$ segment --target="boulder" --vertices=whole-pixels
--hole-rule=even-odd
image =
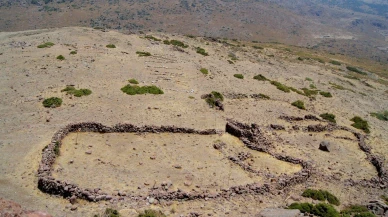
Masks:
[[[256,217],[297,217],[301,216],[301,212],[299,210],[291,209],[270,208],[269,208],[267,208],[263,210],[258,214],[257,213]]]
[[[332,150],[332,146],[330,142],[326,141],[322,141],[319,146],[319,149],[323,151],[330,152]]]
[[[384,203],[385,202],[378,200],[374,200],[376,201],[371,201],[367,204],[367,208],[373,213],[376,215],[381,216],[388,213],[388,205]]]

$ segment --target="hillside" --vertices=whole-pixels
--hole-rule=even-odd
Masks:
[[[19,0],[15,1],[3,0],[0,4],[0,31],[14,31],[71,26],[100,27],[114,29],[126,32],[148,31],[148,30],[180,34],[266,42],[277,42],[312,48],[312,49],[362,58],[369,59],[383,63],[388,63],[388,46],[387,42],[388,20],[382,11],[387,11],[387,3],[376,1],[352,1],[352,4],[347,1],[326,1],[285,1],[281,0],[263,1],[237,1],[215,0],[209,1],[187,0],[162,1],[158,0],[130,1],[116,0],[105,1],[65,0],[59,1]]]
[[[146,209],[160,210],[169,216],[254,216],[267,207],[285,207],[295,202],[307,202],[317,204],[318,200],[300,196],[307,189],[320,189],[333,193],[339,200],[332,206],[339,211],[352,204],[366,204],[387,194],[388,175],[387,122],[375,115],[388,109],[388,78],[381,63],[276,43],[257,43],[249,41],[219,39],[155,32],[133,34],[98,28],[68,27],[62,28],[0,33],[0,146],[0,197],[19,203],[28,210],[44,210],[55,216],[92,216],[103,212],[107,208],[117,209],[123,216],[136,216]]]

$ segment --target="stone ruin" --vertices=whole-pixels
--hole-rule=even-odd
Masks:
[[[235,195],[244,194],[258,194],[275,193],[282,189],[306,182],[312,175],[316,173],[311,162],[308,162],[301,159],[276,153],[273,150],[273,146],[270,140],[266,138],[261,128],[256,124],[247,125],[233,120],[228,120],[225,131],[226,132],[240,139],[249,149],[266,153],[279,160],[302,166],[302,170],[291,175],[284,174],[277,177],[254,170],[243,162],[249,156],[245,153],[240,153],[237,158],[229,156],[229,160],[238,165],[246,171],[258,175],[263,175],[271,179],[270,183],[261,184],[255,183],[237,186],[233,186],[227,189],[222,189],[217,193],[211,193],[202,190],[186,192],[179,189],[175,191],[163,187],[165,186],[155,186],[150,189],[149,195],[132,195],[118,192],[118,195],[114,195],[99,188],[93,189],[86,188],[84,189],[73,183],[56,179],[52,176],[53,166],[58,155],[63,140],[69,133],[76,132],[119,133],[178,133],[207,135],[220,134],[224,133],[214,129],[198,130],[187,128],[181,128],[173,126],[137,126],[130,124],[118,124],[112,127],[105,126],[99,123],[89,122],[73,124],[68,125],[56,132],[52,138],[51,143],[43,149],[42,158],[38,171],[38,188],[42,191],[49,194],[61,196],[70,200],[71,203],[77,199],[82,199],[93,202],[102,201],[109,201],[129,199],[132,200],[145,200],[148,198],[170,201],[175,200],[190,200],[203,199],[207,200],[217,198],[228,198]],[[386,188],[388,181],[388,174],[382,158],[372,154],[371,149],[365,142],[365,136],[348,128],[331,124],[325,126],[320,124],[318,125],[312,125],[302,130],[309,132],[314,131],[331,131],[335,129],[347,130],[353,133],[358,140],[360,149],[366,153],[370,162],[375,166],[378,172],[378,176],[368,180],[355,181],[350,179],[346,182],[351,185],[360,185],[378,188]],[[280,118],[292,121],[299,121],[305,119],[292,117],[290,119],[284,116]],[[214,148],[221,151],[225,144],[214,144]],[[312,119],[310,116],[306,119]],[[284,128],[279,127],[279,130]]]

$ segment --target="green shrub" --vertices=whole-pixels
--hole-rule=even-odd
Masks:
[[[200,71],[202,73],[205,75],[208,75],[208,69],[205,68],[201,68]]]
[[[346,89],[342,86],[334,83],[329,82],[332,86],[333,87],[336,89],[343,90],[344,90]]]
[[[234,78],[235,77],[239,79],[244,79],[244,76],[241,74],[234,74]]]
[[[356,217],[375,217],[377,216],[370,212],[361,212],[363,213],[358,213],[353,216]]]
[[[288,87],[291,91],[295,92],[301,95],[305,95],[303,92],[297,89],[292,87]]]
[[[162,40],[154,37],[155,36],[150,35],[146,35],[145,38],[151,40],[156,41],[160,41]]]
[[[324,190],[318,190],[310,189],[306,189],[302,194],[303,197],[306,197],[311,198],[315,200],[323,201],[327,200],[330,204],[337,205],[337,206],[340,205],[339,199],[335,196],[329,192]]]
[[[62,103],[62,99],[57,97],[50,97],[52,98],[48,98],[43,101],[43,106],[46,107],[53,108],[60,107]]]
[[[233,64],[235,63],[231,60],[227,60],[229,64]]]
[[[270,99],[270,97],[264,94],[263,94],[259,93],[261,94],[255,94],[249,95],[253,98],[257,98],[266,99]]]
[[[329,192],[328,191],[320,190],[324,194],[327,201],[331,204],[338,206],[340,205],[340,202],[338,198]]]
[[[362,75],[367,75],[367,73],[362,71],[355,67],[349,66],[345,67],[350,71],[355,72]]]
[[[60,155],[60,148],[58,140],[56,143],[55,141],[54,152],[57,157],[58,156]]]
[[[90,95],[92,92],[91,90],[87,89],[80,89],[78,90],[71,86],[68,86],[64,89],[60,91],[63,92],[67,92],[65,93],[73,95],[77,97],[78,97]]]
[[[332,60],[328,62],[334,65],[338,65],[338,66],[342,64],[341,62],[334,60]]]
[[[357,116],[356,116],[351,119],[351,121],[355,122],[350,126],[356,127],[355,128],[363,130],[366,133],[370,133],[369,126],[367,121],[362,119],[361,117]]]
[[[131,85],[129,84],[120,89],[123,91],[123,92],[129,95],[144,94],[148,94],[146,93],[153,94],[163,94],[164,92],[160,89],[157,87],[153,85],[151,86],[142,86],[142,87],[135,85]]]
[[[36,46],[39,48],[49,48],[55,45],[55,44],[51,42],[47,42],[43,44]]]
[[[311,90],[306,88],[302,88],[303,91],[305,96],[310,96],[317,95],[318,94],[318,90]]]
[[[189,46],[187,45],[182,42],[178,40],[173,40],[169,41],[167,40],[162,41],[164,42],[164,44],[177,46],[179,47],[186,48]]]
[[[268,80],[266,77],[261,74],[255,76],[252,78],[260,81],[264,81]]]
[[[255,49],[262,49],[260,50],[265,49],[263,47],[254,45],[255,46],[251,46]]]
[[[288,205],[288,209],[297,209],[301,211],[303,213],[311,213],[313,208],[314,208],[314,205],[309,203],[292,203],[289,207]]]
[[[323,217],[340,217],[339,213],[332,205],[323,203],[316,204],[313,208],[311,213],[318,216]]]
[[[296,101],[291,104],[292,105],[300,109],[306,110],[305,109],[304,102],[299,100]]]
[[[375,113],[371,113],[371,116],[375,117],[380,120],[384,121],[388,121],[388,110],[383,111]]]
[[[278,89],[284,92],[288,92],[286,93],[290,92],[290,89],[286,86],[282,84],[279,82],[275,81],[271,81],[271,84],[277,87],[277,89]]]
[[[325,120],[327,120],[331,122],[336,123],[335,117],[337,117],[333,114],[329,113],[324,113],[319,116]]]
[[[70,55],[74,55],[77,54],[77,51],[72,51],[71,50]]]
[[[114,209],[108,208],[106,208],[104,215],[104,217],[120,217],[120,215],[118,211]]]
[[[364,206],[360,205],[351,205],[347,207],[340,212],[342,214],[350,214],[354,213],[369,212],[368,208]]]
[[[130,83],[133,84],[139,84],[139,82],[135,79],[131,79],[127,81]]]
[[[310,78],[308,77],[307,76],[305,80],[308,81],[314,81]]]
[[[200,47],[197,47],[196,50],[196,52],[204,56],[208,56],[209,54],[205,51],[206,50]]]
[[[321,93],[319,94],[325,97],[330,98],[332,97],[332,94],[330,92],[326,92],[322,91],[318,93]]]
[[[146,210],[138,215],[138,217],[168,217],[160,211],[153,210],[149,209],[150,210]]]
[[[151,56],[151,53],[147,52],[138,51],[135,53],[139,55],[139,57],[147,56]]]
[[[360,80],[360,79],[354,76],[350,75],[344,75],[343,77],[350,79],[356,80]]]
[[[61,61],[66,59],[65,58],[63,55],[60,55],[56,57],[56,59],[61,60]]]
[[[113,44],[109,44],[105,46],[108,48],[115,48],[117,47]]]
[[[309,85],[310,89],[316,89],[316,86],[313,84],[311,84]]]
[[[224,99],[223,95],[220,93],[216,91],[212,91],[205,99],[205,101],[210,105],[208,106],[214,107],[217,100],[223,101]]]

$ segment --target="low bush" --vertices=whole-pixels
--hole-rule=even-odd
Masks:
[[[105,46],[108,48],[115,48],[117,47],[113,44],[109,44]]]
[[[222,94],[216,91],[212,91],[211,93],[206,95],[205,101],[209,104],[209,106],[213,107],[217,104],[216,103],[217,100],[222,101],[224,100],[224,98]]]
[[[349,66],[345,67],[350,71],[363,75],[367,75],[367,73],[362,71],[355,67]]]
[[[290,90],[301,95],[305,95],[303,92],[297,89],[292,87],[288,87]]]
[[[332,61],[328,62],[334,65],[338,65],[338,66],[342,64],[341,62],[334,60],[330,60]]]
[[[320,115],[321,118],[325,120],[327,120],[331,122],[336,123],[335,117],[337,117],[333,114],[329,113],[324,113]]]
[[[371,116],[375,117],[380,120],[384,121],[388,121],[388,110],[383,111],[374,113],[371,113]]]
[[[301,211],[303,213],[309,213],[317,216],[324,217],[340,217],[340,215],[338,211],[331,205],[330,204],[320,203],[316,205],[315,205],[308,203],[293,203],[287,208],[290,209],[297,209]]]
[[[362,130],[366,133],[370,133],[369,125],[367,121],[362,119],[361,117],[357,116],[356,116],[351,119],[351,121],[355,122],[350,126],[354,126],[352,127]]]
[[[205,68],[201,68],[200,71],[202,73],[205,75],[208,75],[208,69]]]
[[[241,74],[234,74],[234,77],[240,79],[244,79],[244,76]]]
[[[111,208],[106,208],[105,212],[104,213],[104,217],[120,217],[120,213],[116,210]]]
[[[209,54],[205,51],[206,50],[200,47],[197,47],[196,50],[196,52],[204,56],[209,56]]]
[[[310,96],[317,95],[318,94],[318,90],[311,90],[307,88],[302,88],[303,91],[305,96]]]
[[[358,205],[352,205],[347,207],[340,212],[341,216],[342,217],[350,217],[352,214],[353,216],[354,217],[376,217],[375,215],[370,212],[366,206]]]
[[[310,189],[306,189],[302,194],[303,197],[306,197],[311,198],[315,200],[323,201],[327,200],[330,204],[337,205],[337,206],[340,205],[340,202],[338,198],[329,192],[324,190],[318,190]]]
[[[162,41],[164,42],[164,44],[177,46],[180,47],[184,48],[188,48],[189,46],[178,40],[173,40],[169,41],[167,40]]]
[[[233,64],[235,63],[231,60],[227,60],[229,64]]]
[[[313,81],[311,78],[307,77],[304,79],[307,81]]]
[[[56,59],[61,60],[61,61],[66,59],[65,58],[63,55],[60,55],[56,57]]]
[[[139,82],[135,79],[131,79],[127,81],[130,83],[133,84],[139,84]]]
[[[77,54],[77,51],[72,51],[71,50],[70,55],[74,55]]]
[[[43,101],[43,105],[44,107],[53,108],[60,107],[62,103],[62,99],[57,97],[50,97],[52,98],[48,98]]]
[[[282,84],[279,82],[275,81],[271,81],[271,84],[277,87],[277,89],[278,89],[284,92],[288,92],[286,93],[290,92],[290,89],[286,86]]]
[[[139,55],[139,57],[151,56],[151,53],[147,52],[138,51],[135,53]]]
[[[309,85],[310,89],[316,89],[316,86],[313,84],[311,84]]]
[[[160,211],[155,211],[157,210],[148,209],[150,210],[146,210],[138,215],[138,217],[168,217],[165,214]]]
[[[300,109],[306,110],[305,109],[304,102],[299,100],[296,101],[291,104],[292,105]]]
[[[60,148],[58,140],[56,143],[55,141],[54,152],[57,157],[58,156],[60,155]]]
[[[160,41],[162,40],[154,37],[155,36],[150,35],[146,35],[145,38],[151,40],[156,41]]]
[[[266,77],[261,74],[255,76],[252,78],[260,81],[264,81],[268,80]]]
[[[135,85],[131,85],[129,84],[120,89],[123,91],[123,92],[129,95],[145,94],[149,93],[150,94],[164,94],[164,92],[162,90],[155,86],[154,85],[150,86],[142,86],[142,87]]]
[[[78,97],[90,95],[92,92],[91,90],[87,89],[77,89],[72,86],[68,86],[64,89],[60,91],[63,92],[67,92],[65,93],[73,95],[77,97]]]
[[[43,44],[37,46],[37,48],[49,48],[55,45],[55,44],[51,42],[47,42]]]
[[[319,93],[319,94],[325,97],[330,98],[332,97],[332,94],[330,92],[326,92],[322,91],[320,92]]]

